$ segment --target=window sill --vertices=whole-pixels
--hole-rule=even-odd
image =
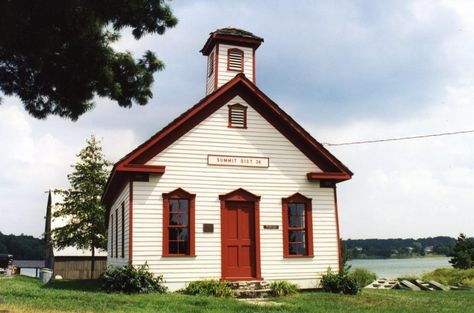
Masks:
[[[288,259],[294,258],[298,259],[299,258],[314,258],[314,255],[284,255],[284,258],[290,258]]]
[[[160,257],[171,257],[184,258],[189,257],[187,258],[192,257],[196,257],[196,255],[195,254],[191,255],[187,255],[177,254],[176,255],[170,254],[164,254]]]
[[[243,126],[235,126],[229,125],[228,128],[234,128],[243,129],[247,129],[247,126],[241,127]]]

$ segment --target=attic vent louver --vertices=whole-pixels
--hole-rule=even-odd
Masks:
[[[247,128],[247,107],[244,106],[240,104],[229,105],[229,123],[228,127],[237,128]]]
[[[232,71],[236,71],[243,72],[243,61],[244,55],[242,50],[238,49],[229,49],[228,52],[228,64],[227,69]]]

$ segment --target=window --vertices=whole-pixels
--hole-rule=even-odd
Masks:
[[[237,103],[233,105],[229,105],[229,118],[228,127],[237,128],[247,128],[247,107]]]
[[[179,188],[171,192],[163,194],[163,256],[195,256],[194,239],[194,217],[195,195],[191,194],[180,188]]]
[[[118,209],[116,209],[115,216],[115,257],[118,258]]]
[[[125,257],[124,252],[124,245],[125,241],[124,238],[125,220],[125,209],[124,202],[122,202],[121,207],[121,244],[121,257],[123,258]]]
[[[214,70],[215,56],[214,52],[212,52],[209,56],[208,63],[209,61],[208,68],[208,77],[209,77],[213,74]]]
[[[227,70],[243,72],[244,54],[242,50],[238,49],[228,49],[228,59]]]
[[[313,244],[312,221],[312,200],[298,193],[297,193],[289,197],[282,199],[283,229],[283,235],[284,257],[300,257],[313,256]]]
[[[114,248],[113,250],[114,244],[114,238],[113,219],[114,221],[113,216],[114,218],[113,214],[111,214],[110,225],[110,244],[110,254],[113,259],[114,253]]]

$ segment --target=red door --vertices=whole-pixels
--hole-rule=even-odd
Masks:
[[[223,249],[222,254],[222,276],[226,279],[254,279],[256,275],[255,231],[255,211],[253,202],[225,201],[225,206],[222,213],[222,245]]]

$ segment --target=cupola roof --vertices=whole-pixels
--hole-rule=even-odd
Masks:
[[[208,55],[216,43],[219,42],[227,44],[243,46],[251,47],[257,49],[264,40],[263,38],[257,36],[250,32],[244,30],[231,27],[225,27],[227,28],[222,28],[210,33],[210,36],[203,47],[200,52],[204,55]]]

